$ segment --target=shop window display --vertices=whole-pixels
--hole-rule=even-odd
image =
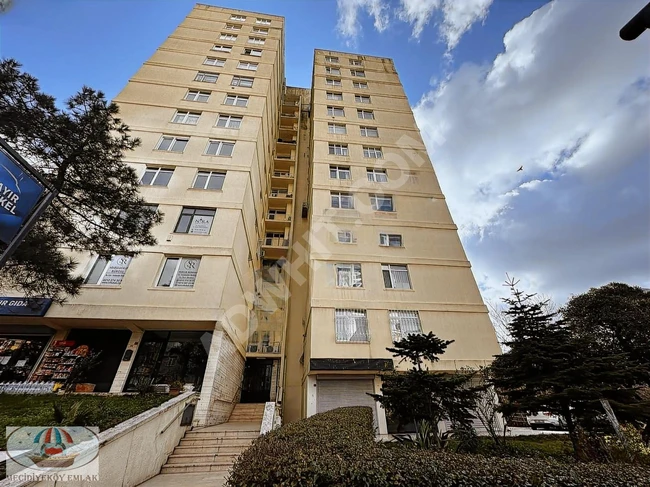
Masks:
[[[32,369],[38,360],[44,348],[49,340],[49,337],[23,337],[19,338],[9,337],[0,337],[0,382],[22,382],[26,381]]]

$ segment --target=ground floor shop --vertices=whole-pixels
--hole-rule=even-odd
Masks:
[[[54,332],[50,327],[33,327],[26,329],[20,326],[0,325],[0,382],[23,382],[27,380],[38,362],[51,339]]]

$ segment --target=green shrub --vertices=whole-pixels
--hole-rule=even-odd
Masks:
[[[316,415],[296,423],[289,424],[257,439],[236,461],[228,481],[229,487],[269,487],[279,485],[286,487],[318,487],[322,486],[355,487],[421,486],[426,487],[491,487],[495,486],[558,487],[650,487],[650,468],[625,464],[585,464],[563,463],[550,459],[488,457],[399,447],[383,447],[375,442],[370,408],[355,407],[339,409]]]

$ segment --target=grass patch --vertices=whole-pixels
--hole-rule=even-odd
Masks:
[[[6,426],[47,426],[64,425],[97,426],[102,431],[110,428],[147,410],[158,406],[171,398],[169,396],[152,394],[131,396],[58,395],[54,394],[40,395],[22,395],[0,394],[0,450],[6,449]]]

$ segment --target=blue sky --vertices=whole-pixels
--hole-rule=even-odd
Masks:
[[[618,39],[618,29],[644,5],[646,0],[525,0],[287,0],[270,1],[220,0],[219,5],[286,16],[287,83],[308,88],[314,47],[393,57],[484,297],[490,301],[502,296],[505,273],[515,276],[528,291],[546,294],[561,303],[570,295],[613,281],[650,286],[650,31],[629,44]],[[63,100],[85,84],[115,96],[131,76],[190,11],[195,2],[185,0],[14,0],[14,8],[0,16],[0,56],[17,58],[27,71],[39,78],[45,91]]]

